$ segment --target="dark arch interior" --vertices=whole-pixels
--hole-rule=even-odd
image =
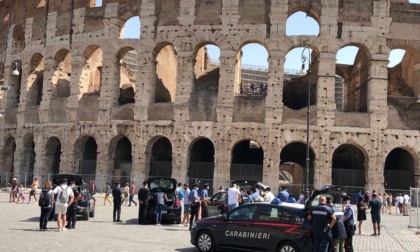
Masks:
[[[61,143],[58,138],[52,137],[54,138],[49,139],[46,146],[47,161],[47,165],[49,166],[51,172],[57,175],[60,171],[61,153]]]
[[[348,186],[355,189],[351,192],[360,190],[363,191],[366,183],[365,170],[365,157],[363,153],[360,149],[355,146],[349,144],[345,144],[338,147],[334,152],[332,160],[332,184],[346,186]]]
[[[172,173],[172,146],[169,140],[164,137],[160,137],[153,145],[152,150],[150,158],[150,166],[149,177],[166,176],[171,177]]]
[[[230,175],[231,180],[250,180],[261,181],[263,173],[263,160],[264,156],[263,149],[259,146],[253,145],[251,149],[251,140],[244,140],[237,144],[232,151],[232,157]]]
[[[97,144],[94,138],[93,137],[89,137],[85,143],[84,146],[83,150],[83,154],[80,166],[81,173],[84,174],[95,174],[96,170],[97,150]],[[86,178],[86,180],[95,179],[92,177],[88,177],[90,178]]]
[[[35,151],[35,144],[33,138],[33,136],[30,137],[30,138],[25,141],[24,148],[24,156],[23,165],[21,169],[22,172],[27,172],[31,173],[34,171],[35,157],[36,156]]]
[[[409,152],[401,148],[396,148],[390,152],[386,159],[385,164],[384,174],[385,184],[385,188],[390,189],[407,190],[411,187],[415,187],[414,172],[414,167],[415,165],[413,157]]]
[[[131,143],[128,138],[125,137],[119,140],[115,149],[115,160],[122,161],[126,161],[131,162],[132,160],[132,153],[131,155],[132,148]]]
[[[132,146],[130,140],[126,137],[122,137],[117,143],[115,150],[114,173],[114,181],[119,181],[122,185],[131,181],[132,158]]]
[[[196,183],[201,185],[208,184],[209,186],[209,191],[212,192],[213,190],[213,186],[214,164],[214,156],[215,152],[213,143],[208,139],[200,139],[193,144],[190,153],[190,159],[189,166],[188,170],[189,184],[194,184]]]
[[[214,162],[214,154],[215,152],[213,143],[208,139],[201,139],[196,142],[193,145],[191,149],[190,158],[190,162]]]
[[[14,172],[14,156],[16,148],[15,138],[11,137],[6,141],[6,143],[3,149],[3,165],[2,170],[8,172]]]
[[[287,145],[281,150],[280,157],[281,162],[279,163],[283,164],[287,162],[297,163],[298,164],[302,167],[306,167],[306,144],[300,143],[292,143]],[[309,153],[310,163],[310,168],[313,168],[313,163],[315,156],[311,148]]]

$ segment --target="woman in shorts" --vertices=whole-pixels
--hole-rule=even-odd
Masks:
[[[32,195],[37,203],[37,201],[36,192],[38,188],[39,184],[38,180],[36,177],[31,185],[31,187],[28,203],[29,205],[32,197]]]

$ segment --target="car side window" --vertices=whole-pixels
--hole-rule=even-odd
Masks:
[[[222,193],[219,194],[214,197],[213,197],[212,201],[213,203],[222,202],[226,201],[226,194]]]
[[[265,205],[267,206],[261,206],[261,209],[258,218],[258,220],[262,221],[277,222],[278,222],[281,216],[282,216],[282,212],[281,209],[279,209],[270,205]]]
[[[295,217],[295,215],[287,211],[283,211],[282,216],[281,214],[280,222],[286,223],[290,223]]]
[[[228,217],[228,220],[240,220],[238,221],[252,220],[257,208],[257,206],[255,205],[248,205],[248,206],[237,208],[231,211]]]

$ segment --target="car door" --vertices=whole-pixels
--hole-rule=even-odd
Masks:
[[[227,196],[226,192],[220,192],[216,194],[209,200],[208,205],[207,207],[209,216],[217,216],[220,214],[224,213],[226,208],[227,208]]]
[[[233,248],[238,249],[245,248],[249,247],[249,227],[253,219],[259,205],[253,204],[248,204],[236,208],[230,211],[226,215],[226,220],[227,224],[224,229],[218,230],[219,245],[228,248]]]

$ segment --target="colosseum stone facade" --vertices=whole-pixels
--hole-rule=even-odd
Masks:
[[[306,114],[307,83],[311,79],[310,150],[310,184],[316,186],[332,183],[364,188],[368,190],[406,189],[410,186],[418,186],[420,145],[420,105],[417,98],[420,94],[420,5],[411,4],[406,0],[131,0],[104,0],[102,6],[96,8],[94,0],[0,0],[0,23],[1,81],[5,90],[1,94],[1,119],[0,164],[3,174],[10,171],[22,181],[22,176],[37,176],[45,179],[51,173],[75,173],[106,177],[108,182],[121,176],[133,177],[137,183],[150,176],[167,175],[182,181],[208,181],[215,187],[236,179],[260,180],[277,188],[281,177],[284,183],[305,184]],[[238,95],[240,83],[241,48],[250,43],[258,43],[268,51],[267,95],[245,96]],[[297,47],[311,47],[311,76],[295,76],[290,80],[285,78],[284,67],[286,53]],[[297,11],[304,11],[319,24],[319,35],[286,36],[286,20]],[[121,35],[125,22],[136,15],[141,19],[141,38],[124,40]],[[337,50],[349,45],[360,48],[353,66],[336,64]],[[347,105],[343,111],[336,109],[335,91],[336,75],[341,76],[346,84],[344,96]],[[220,50],[220,66],[209,66],[204,45],[216,45]],[[406,53],[401,63],[388,69],[389,53],[394,49],[405,49]],[[134,70],[127,67],[124,57],[129,52],[135,57]]]

